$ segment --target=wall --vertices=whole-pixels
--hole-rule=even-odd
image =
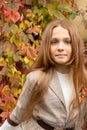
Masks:
[[[81,35],[84,40],[87,41],[87,12],[84,11],[87,10],[87,0],[75,0],[75,2],[77,6],[80,11],[80,12],[79,16],[76,17],[74,21],[77,25],[79,29]]]

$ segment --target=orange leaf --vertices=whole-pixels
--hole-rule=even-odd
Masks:
[[[21,55],[25,55],[26,53],[27,48],[25,44],[23,44],[22,47],[19,52],[20,52]]]
[[[11,112],[9,111],[5,112],[2,112],[0,115],[0,117],[2,117],[3,122],[4,120],[5,119],[9,116]]]
[[[0,67],[3,67],[4,65],[4,63],[2,62],[0,62]]]
[[[11,10],[11,12],[10,19],[15,23],[20,19],[20,15],[17,11],[13,10]]]
[[[27,48],[27,52],[26,52],[28,57],[32,59],[34,58],[36,53],[35,54],[35,49],[31,47],[29,47]]]
[[[7,85],[6,84],[2,90],[2,95],[8,94],[10,90],[9,86]]]

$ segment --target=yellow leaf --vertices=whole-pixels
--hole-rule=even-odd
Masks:
[[[9,94],[9,92],[10,90],[8,85],[4,86],[4,88],[2,90],[2,94]]]
[[[29,63],[29,59],[26,57],[25,56],[24,60],[26,64]]]

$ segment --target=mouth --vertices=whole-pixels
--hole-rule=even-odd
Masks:
[[[84,51],[83,55],[84,53],[84,56],[87,56],[87,51]]]
[[[58,54],[54,56],[59,59],[63,59],[68,55],[63,54]]]
[[[57,54],[54,56],[68,56],[65,54]]]

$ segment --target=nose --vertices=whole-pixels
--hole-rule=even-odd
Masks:
[[[64,46],[63,42],[59,42],[57,46],[57,48],[59,51],[63,51],[64,50]]]

